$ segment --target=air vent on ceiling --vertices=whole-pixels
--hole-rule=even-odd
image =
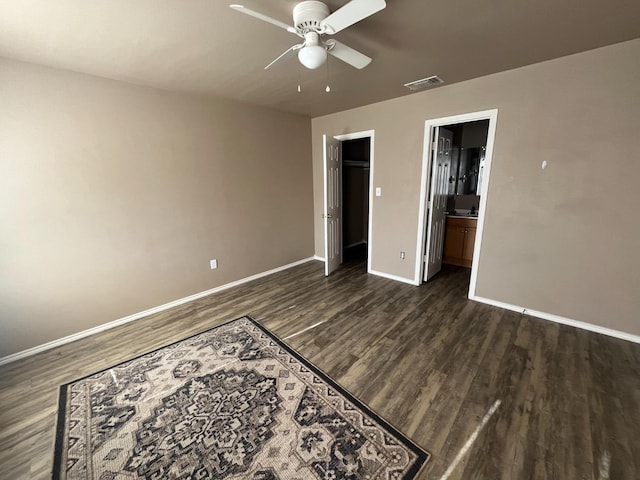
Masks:
[[[413,91],[438,85],[444,83],[444,80],[436,75],[421,79],[404,84],[404,86],[408,88]]]

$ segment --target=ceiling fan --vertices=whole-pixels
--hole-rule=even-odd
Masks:
[[[235,4],[229,5],[232,9],[267,22],[284,29],[304,39],[303,43],[293,45],[265,67],[269,68],[291,52],[298,51],[298,59],[303,66],[310,69],[316,69],[326,62],[328,53],[354,67],[360,69],[364,68],[371,62],[371,58],[344,44],[333,39],[324,39],[324,35],[332,35],[378,12],[386,7],[385,0],[352,0],[331,14],[327,5],[320,1],[309,0],[298,3],[293,10],[293,19],[294,27],[240,5]]]

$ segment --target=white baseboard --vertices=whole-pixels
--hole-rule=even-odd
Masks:
[[[409,279],[407,278],[394,275],[374,270],[369,270],[368,273],[378,276],[397,281],[415,286],[416,284],[413,279]]]
[[[367,273],[385,278],[413,285],[417,285],[412,278],[410,279],[374,270],[368,270]],[[316,255],[313,259],[324,262],[326,258]]]
[[[640,343],[640,336],[600,326],[548,313],[530,309],[478,296],[470,296],[469,299],[494,306],[532,316],[546,320],[602,334],[636,343]]]
[[[0,366],[71,342],[139,319],[183,304],[242,284],[297,266],[315,259],[317,257],[309,257],[304,259],[244,278],[217,287],[157,306],[98,326],[31,348],[0,358]]]

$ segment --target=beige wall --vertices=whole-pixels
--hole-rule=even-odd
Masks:
[[[313,255],[312,176],[309,118],[239,104],[191,97],[2,59],[0,69],[0,357],[120,318],[164,303]],[[209,259],[218,258],[219,270],[209,270]]]
[[[640,227],[638,210],[640,203],[640,39],[620,44],[318,118],[312,120],[315,232],[315,254],[323,255],[321,134],[335,135],[375,129],[375,154],[374,185],[382,188],[382,197],[374,197],[373,210],[372,269],[413,280],[414,275],[424,124],[427,119],[495,108],[499,111],[482,249],[479,263],[477,292],[480,296],[638,335],[640,329]],[[399,251],[407,251],[406,261],[399,258]],[[548,161],[547,170],[540,169],[543,159]]]

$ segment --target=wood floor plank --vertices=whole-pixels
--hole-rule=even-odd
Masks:
[[[50,479],[59,385],[126,360],[249,313],[295,349],[434,456],[420,476],[423,480],[486,479],[640,479],[640,345],[549,322],[467,300],[469,269],[448,266],[428,284],[417,287],[366,274],[363,263],[347,263],[332,276],[325,279],[321,262],[310,262],[0,367],[0,479]],[[496,400],[502,402],[491,417],[484,418]]]

